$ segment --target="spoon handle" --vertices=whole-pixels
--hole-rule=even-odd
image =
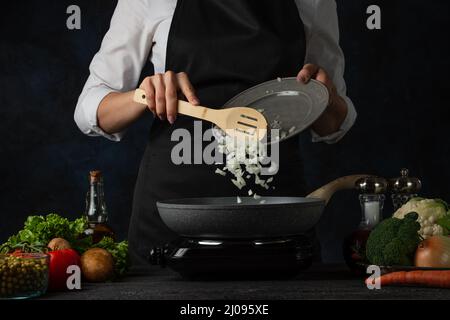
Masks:
[[[200,119],[215,123],[217,122],[217,114],[216,110],[208,108],[201,106],[195,106],[187,102],[178,99],[178,113]],[[147,105],[146,95],[145,91],[141,89],[136,89],[133,100],[138,103]]]

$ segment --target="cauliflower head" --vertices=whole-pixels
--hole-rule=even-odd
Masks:
[[[447,231],[437,222],[447,216],[448,212],[448,207],[447,203],[439,199],[435,199],[413,198],[396,211],[393,216],[394,218],[403,219],[409,212],[416,212],[419,216],[417,220],[421,227],[418,233],[425,239],[434,236],[441,235],[445,235]]]

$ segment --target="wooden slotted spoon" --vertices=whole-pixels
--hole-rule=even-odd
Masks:
[[[201,106],[195,106],[187,102],[179,100],[178,103],[178,113],[211,122],[216,125],[230,136],[240,138],[257,138],[261,140],[265,137],[267,130],[267,121],[261,113],[254,109],[246,107],[237,107],[225,109],[213,109]],[[134,97],[134,101],[143,104],[147,104],[145,91],[141,89],[136,89]]]

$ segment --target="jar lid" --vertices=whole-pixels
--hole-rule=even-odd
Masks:
[[[369,177],[362,178],[356,181],[355,186],[355,187],[360,193],[365,194],[382,194],[386,192],[388,185],[388,184],[387,180],[381,177],[373,176],[367,176]]]
[[[393,193],[414,194],[419,192],[422,186],[421,181],[417,178],[413,177],[409,177],[409,170],[405,168],[404,168],[402,169],[401,170],[401,176],[397,178],[391,179],[389,184],[390,190]]]

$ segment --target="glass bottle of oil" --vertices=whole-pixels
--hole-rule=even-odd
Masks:
[[[106,204],[104,196],[104,190],[103,177],[101,171],[91,171],[89,177],[89,188],[86,199],[86,208],[85,215],[88,221],[88,227],[84,232],[84,236],[91,236],[94,243],[98,243],[105,237],[115,238],[114,232],[107,223],[108,221],[108,216]]]

